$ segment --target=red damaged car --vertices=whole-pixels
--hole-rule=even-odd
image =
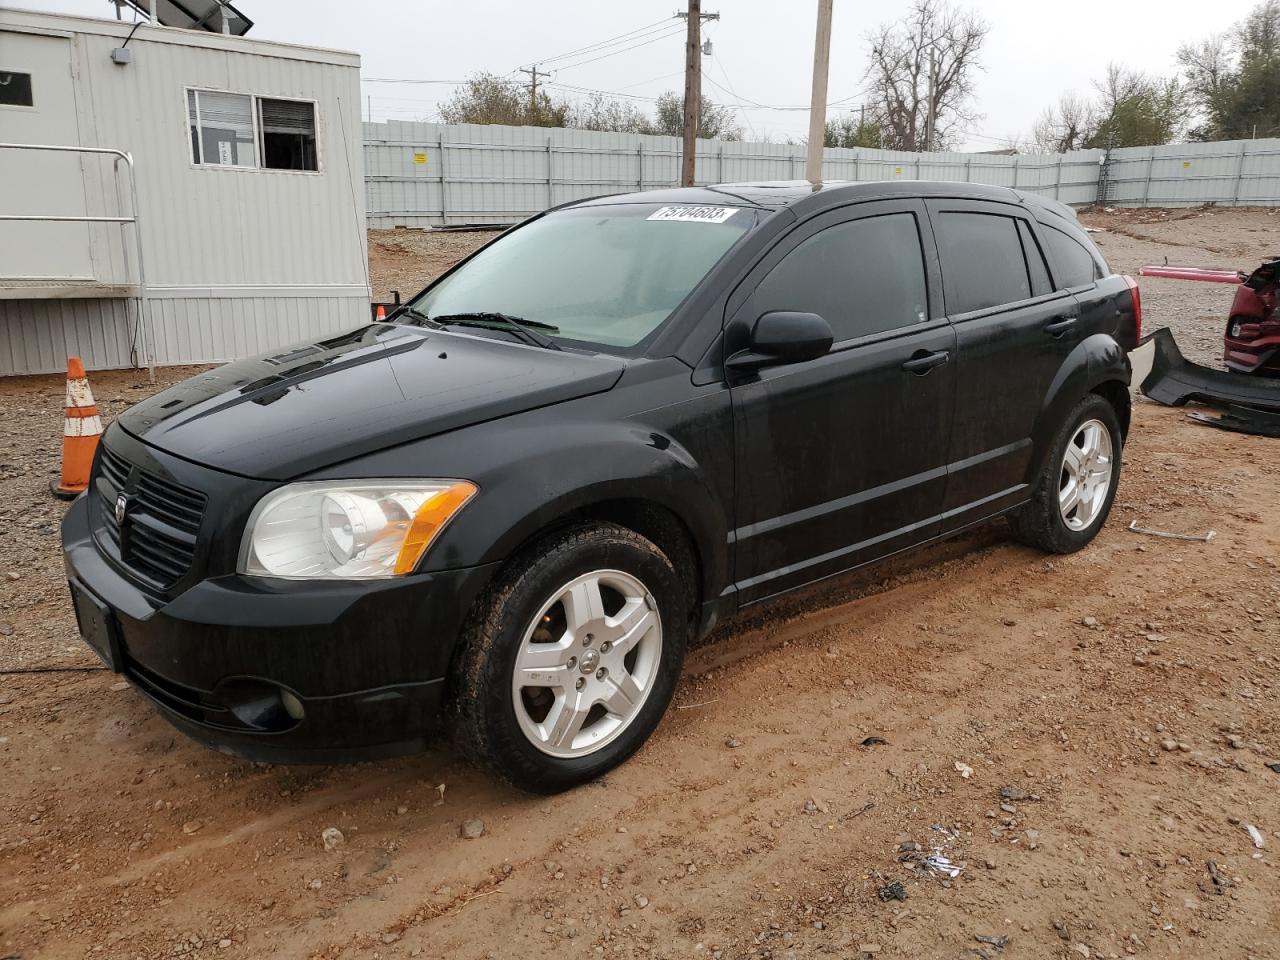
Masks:
[[[1276,312],[1277,288],[1280,284],[1280,257],[1265,260],[1251,273],[1226,269],[1210,269],[1176,266],[1143,266],[1139,275],[1237,284],[1224,336],[1224,363],[1228,369],[1238,373],[1280,377],[1280,316]]]

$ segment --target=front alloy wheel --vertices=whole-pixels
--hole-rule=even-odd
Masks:
[[[450,685],[456,739],[464,754],[520,788],[541,793],[554,793],[596,778],[626,760],[656,728],[671,699],[680,672],[690,626],[690,594],[665,553],[640,534],[612,523],[589,523],[556,532],[513,560],[475,605],[455,660]]]
[[[640,712],[653,688],[662,657],[662,626],[653,596],[637,578],[619,570],[598,570],[581,575],[555,591],[527,627],[518,652],[512,679],[513,703],[521,730],[536,748],[556,758],[582,757],[606,746],[619,736]]]

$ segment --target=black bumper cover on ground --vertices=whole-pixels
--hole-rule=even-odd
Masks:
[[[446,667],[469,605],[493,571],[490,566],[417,575],[392,581],[275,583],[235,576],[206,579],[159,607],[107,562],[91,538],[86,500],[82,497],[72,505],[63,522],[62,535],[67,578],[89,593],[107,610],[118,649],[115,667],[179,729],[212,748],[249,759],[272,762],[327,763],[387,756],[424,749],[440,722]],[[299,721],[284,713],[275,689],[287,690],[301,701],[305,716]]]
[[[1186,360],[1181,353],[1169,328],[1160,328],[1144,338],[1142,342],[1154,341],[1154,353],[1152,369],[1141,385],[1142,393],[1164,405],[1177,406],[1193,401],[1219,406],[1232,405],[1280,413],[1280,381],[1207,368]]]

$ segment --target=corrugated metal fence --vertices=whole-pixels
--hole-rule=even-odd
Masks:
[[[366,189],[369,227],[420,227],[469,223],[509,223],[556,204],[593,195],[675,186],[678,181],[680,146],[679,138],[549,128],[434,124],[392,121],[364,124]],[[862,149],[826,148],[823,177],[832,180],[948,180],[1002,185],[1043,194],[1076,206],[1102,201],[1123,206],[1171,206],[1207,204],[1280,205],[1280,140],[1252,140],[1118,149],[1080,151],[1058,155],[1000,155],[951,153],[916,153]],[[698,145],[697,178],[698,183],[793,180],[803,178],[804,146],[703,140]]]

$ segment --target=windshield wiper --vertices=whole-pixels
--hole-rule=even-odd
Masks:
[[[539,321],[525,319],[498,312],[472,312],[438,315],[429,319],[440,325],[474,326],[493,329],[496,324],[509,330],[526,342],[548,349],[558,350],[563,349],[554,341],[533,328],[543,329],[553,332],[560,332],[557,326]]]
[[[437,321],[423,313],[411,305],[405,304],[391,314],[386,320],[391,321],[402,316],[413,317],[412,322],[418,325],[424,325],[437,328],[441,326]]]

